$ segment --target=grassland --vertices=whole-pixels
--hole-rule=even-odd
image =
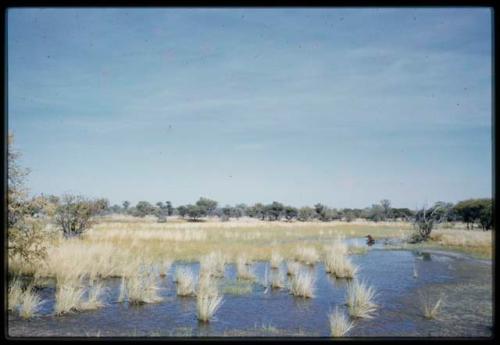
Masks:
[[[250,219],[243,219],[226,222],[215,220],[209,220],[202,222],[192,222],[171,218],[165,223],[157,223],[155,219],[127,217],[106,217],[80,238],[66,239],[59,236],[48,244],[48,256],[44,263],[30,266],[21,260],[10,260],[9,271],[15,274],[26,274],[38,277],[49,277],[70,278],[85,274],[91,277],[131,276],[141,264],[156,265],[160,268],[166,262],[176,261],[197,262],[204,256],[214,252],[223,252],[227,263],[236,263],[242,254],[249,260],[270,260],[273,254],[288,260],[296,259],[305,245],[323,255],[325,247],[334,242],[337,237],[362,237],[370,234],[374,239],[391,238],[406,239],[412,232],[412,224],[400,222],[377,223],[367,222],[269,222]],[[485,258],[491,258],[492,248],[492,232],[472,231],[459,228],[448,229],[438,228],[433,231],[431,241],[419,246],[462,251]]]

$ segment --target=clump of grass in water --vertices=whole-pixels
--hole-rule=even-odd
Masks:
[[[315,286],[314,288],[315,280],[314,275],[310,272],[300,270],[296,275],[292,276],[290,287],[291,293],[296,296],[307,298],[313,298],[314,294]]]
[[[340,252],[330,251],[326,253],[325,260],[325,268],[326,272],[334,275],[339,278],[347,278],[349,279],[354,278],[358,271],[358,267],[351,262],[349,258],[348,258]]]
[[[15,310],[20,303],[21,301],[21,297],[23,292],[22,289],[22,284],[21,280],[17,277],[13,279],[9,285],[8,290],[8,310]]]
[[[221,305],[223,300],[223,296],[220,296],[215,282],[213,282],[211,276],[206,276],[200,280],[200,284],[199,289],[197,295],[197,317],[199,321],[205,322],[209,322],[209,321]]]
[[[336,307],[334,312],[329,314],[329,320],[331,333],[332,337],[343,337],[354,327],[354,323],[347,318],[343,313],[339,312],[338,307]]]
[[[280,271],[271,272],[271,276],[270,283],[272,289],[281,289],[285,287],[285,279],[284,274]]]
[[[434,302],[430,296],[429,294],[424,294],[420,293],[420,298],[422,305],[422,309],[424,317],[429,320],[434,319],[436,319],[441,309],[443,298],[442,296]]]
[[[166,277],[172,265],[172,260],[168,259],[165,259],[160,265],[160,269],[159,273],[161,277]]]
[[[367,287],[365,283],[356,281],[355,281],[348,284],[347,289],[346,303],[347,303],[350,315],[354,318],[366,318],[368,319],[373,318],[373,314],[377,308],[377,304],[374,303],[375,294],[375,290],[371,287]]]
[[[20,295],[20,300],[18,312],[20,317],[24,319],[28,319],[34,316],[42,303],[41,299],[34,291],[34,287],[30,286]]]
[[[343,242],[344,237],[338,236],[333,240],[332,244],[323,247],[326,254],[330,253],[334,253],[338,255],[347,255],[349,250],[348,246]]]
[[[236,263],[236,267],[238,279],[247,280],[253,280],[255,279],[255,275],[252,270],[250,265],[251,265],[250,261],[244,256],[240,256],[239,258],[238,256]]]
[[[292,261],[288,261],[287,264],[287,275],[290,276],[296,276],[298,273],[301,267],[300,263]]]
[[[81,310],[82,304],[82,298],[84,294],[84,288],[77,284],[68,284],[70,283],[62,284],[58,283],[56,287],[56,292],[55,296],[56,300],[54,311],[55,315],[62,315],[67,313]]]
[[[311,247],[302,247],[298,249],[297,250],[296,257],[298,261],[302,262],[309,265],[313,265],[319,260],[319,256],[315,248]]]
[[[105,290],[101,282],[93,281],[92,281],[88,289],[88,298],[86,302],[82,303],[82,309],[85,310],[94,310],[102,307],[105,305],[100,299],[100,297]]]
[[[195,290],[196,280],[195,275],[192,269],[188,267],[177,267],[176,272],[176,280],[177,286],[176,290],[178,296],[191,296],[195,294]]]
[[[148,270],[144,268],[135,274],[126,278],[122,278],[122,284],[120,288],[120,294],[119,301],[124,301],[126,295],[126,298],[130,304],[140,304],[161,302],[163,299],[158,295],[157,291],[159,290],[157,277],[152,270]]]
[[[283,261],[283,257],[277,252],[275,252],[273,251],[271,255],[270,264],[270,266],[272,269],[276,269],[280,267],[281,262]]]
[[[200,271],[201,275],[209,275],[215,277],[224,277],[225,266],[226,260],[225,256],[220,252],[213,252],[209,254],[204,256],[200,260]]]

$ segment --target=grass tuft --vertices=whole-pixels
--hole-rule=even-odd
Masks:
[[[377,308],[377,303],[376,305],[374,301],[375,295],[375,290],[371,287],[367,287],[365,283],[356,281],[348,283],[347,290],[346,302],[348,306],[350,316],[354,318],[366,318],[368,319],[373,318],[373,315]]]
[[[342,337],[346,335],[354,326],[353,322],[348,319],[343,313],[339,312],[338,307],[336,307],[334,312],[329,314],[329,320],[331,333],[332,337]]]
[[[315,278],[312,273],[307,271],[301,270],[296,275],[292,276],[290,286],[291,293],[296,296],[307,298],[313,298],[314,296],[315,288],[314,283],[315,285]]]
[[[196,279],[195,275],[193,271],[190,267],[177,267],[176,271],[177,295],[180,296],[190,296],[195,295],[196,291]]]
[[[311,247],[302,247],[297,249],[296,255],[296,259],[301,262],[308,265],[313,265],[319,260],[319,256],[318,253],[315,248]]]
[[[255,279],[255,275],[251,267],[251,263],[246,256],[239,256],[237,259],[236,263],[236,267],[238,279],[247,280],[253,280]]]
[[[30,286],[24,291],[20,297],[19,312],[19,316],[24,319],[28,319],[34,316],[42,303],[41,298],[34,292],[33,287]]]
[[[272,251],[270,262],[270,266],[272,269],[276,269],[280,267],[282,260],[283,262],[283,257],[277,252]]]
[[[340,252],[328,251],[325,256],[325,268],[326,272],[331,274],[339,278],[346,278],[351,279],[355,277],[358,271],[358,267],[351,262],[349,258],[344,255]]]
[[[436,301],[433,301],[433,300],[429,294],[420,294],[420,299],[422,304],[422,308],[423,314],[425,318],[430,320],[433,319],[437,319],[438,316],[441,310],[443,299],[443,297],[439,297]]]

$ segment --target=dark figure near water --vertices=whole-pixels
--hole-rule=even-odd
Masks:
[[[372,235],[368,235],[366,236],[367,240],[367,245],[370,246],[374,244],[375,242],[375,240],[370,236]]]

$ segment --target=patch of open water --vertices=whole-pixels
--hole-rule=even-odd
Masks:
[[[196,297],[177,297],[172,276],[177,265],[190,265],[197,272],[200,265],[176,262],[166,277],[161,279],[161,296],[165,298],[162,303],[133,306],[117,302],[121,279],[109,279],[105,281],[107,288],[104,298],[107,305],[102,309],[60,316],[53,316],[55,290],[52,285],[37,291],[45,301],[37,317],[25,321],[9,313],[8,327],[10,336],[170,336],[175,335],[208,336],[219,336],[241,330],[253,330],[252,336],[260,336],[259,327],[270,326],[282,331],[281,335],[298,334],[327,337],[330,333],[328,314],[337,306],[347,313],[345,299],[347,280],[333,278],[325,272],[323,263],[306,269],[313,270],[316,278],[316,289],[315,298],[305,299],[292,296],[287,289],[280,290],[266,289],[262,284],[266,270],[271,273],[268,262],[258,262],[253,265],[257,278],[251,293],[240,295],[225,294],[223,303],[209,324],[198,323],[196,316]],[[418,292],[437,286],[450,288],[458,297],[454,305],[447,305],[447,315],[474,309],[474,305],[481,303],[491,306],[491,295],[483,293],[491,290],[491,266],[456,257],[430,253],[401,250],[383,250],[376,247],[362,255],[351,255],[352,261],[360,267],[358,278],[372,286],[377,292],[376,301],[379,307],[375,318],[357,320],[349,336],[371,336],[380,337],[395,336],[460,335],[490,336],[491,314],[475,315],[475,323],[460,324],[460,317],[453,318],[453,323],[437,320],[425,320],[421,314]],[[235,265],[226,265],[224,282],[236,282]],[[456,291],[463,283],[487,289],[480,294],[476,293],[478,289]],[[466,301],[469,305],[465,307],[461,301]],[[461,293],[470,295],[459,298]]]

